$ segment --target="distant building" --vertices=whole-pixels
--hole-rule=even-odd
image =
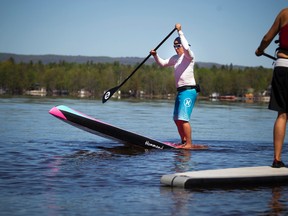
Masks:
[[[47,94],[46,88],[42,87],[42,88],[35,90],[29,90],[25,92],[26,95],[39,96],[46,96]]]

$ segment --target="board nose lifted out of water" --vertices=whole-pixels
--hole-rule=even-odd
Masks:
[[[100,136],[107,138],[116,140],[121,142],[130,144],[142,147],[146,149],[174,149],[178,148],[174,144],[167,142],[162,142],[127,130],[117,127],[94,118],[63,105],[59,105],[61,106],[53,107],[49,112],[49,113],[65,122],[74,126],[81,129]],[[207,149],[207,146],[197,145],[195,149]]]

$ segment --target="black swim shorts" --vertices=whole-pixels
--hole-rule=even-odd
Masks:
[[[268,108],[275,111],[286,113],[288,113],[288,67],[275,67],[273,73],[271,93],[269,106]]]

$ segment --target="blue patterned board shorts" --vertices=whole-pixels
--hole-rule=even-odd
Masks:
[[[190,121],[190,118],[198,95],[195,89],[187,89],[189,90],[179,91],[176,97],[175,102],[173,118],[175,120]]]

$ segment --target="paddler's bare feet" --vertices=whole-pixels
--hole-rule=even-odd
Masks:
[[[188,150],[201,149],[208,149],[208,146],[204,145],[186,144],[188,143],[182,145],[178,145],[176,148]]]

